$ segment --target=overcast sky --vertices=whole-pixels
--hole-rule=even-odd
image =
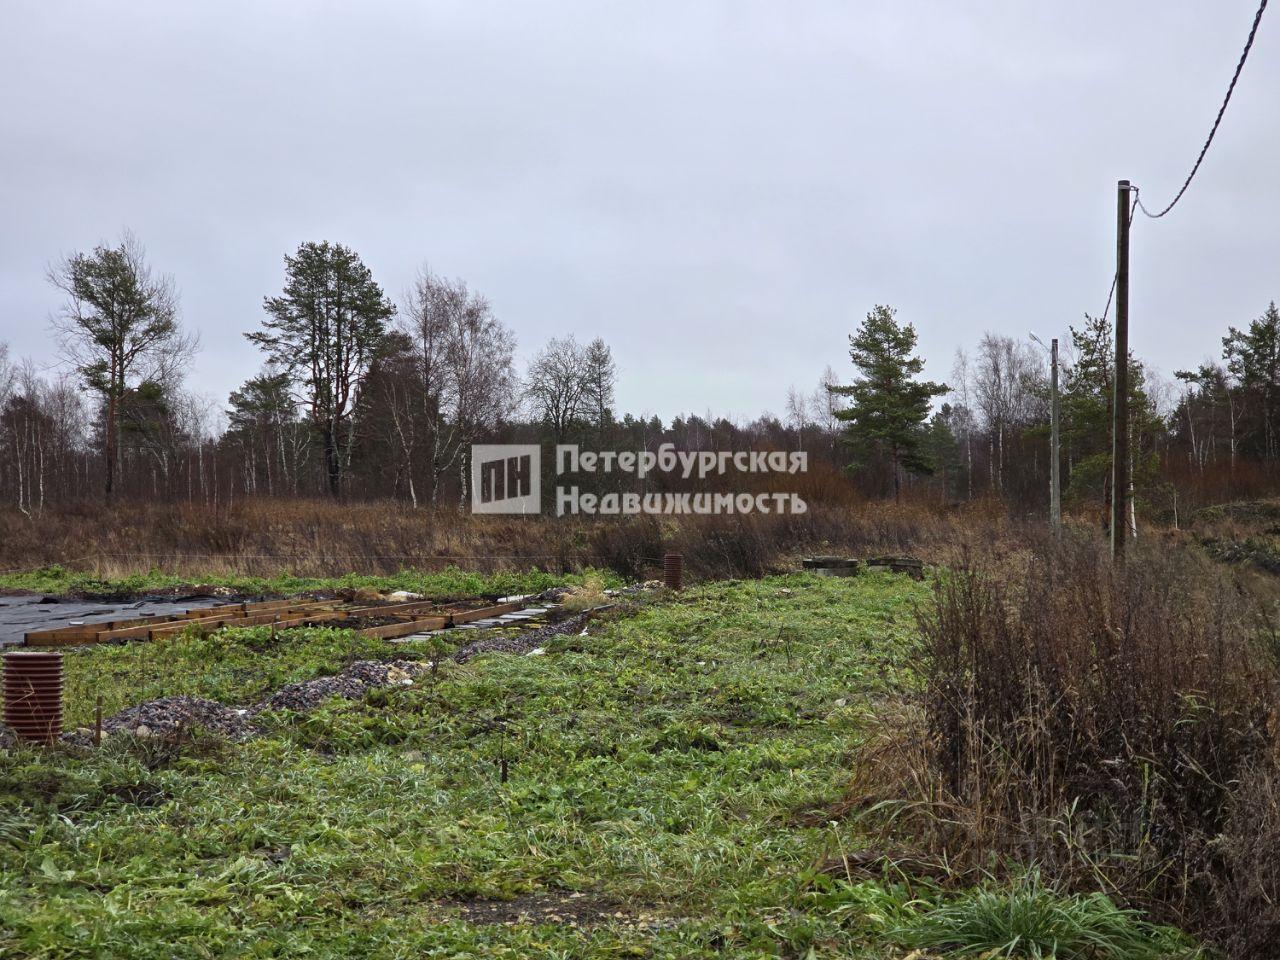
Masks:
[[[1102,309],[1114,264],[1115,180],[1131,177],[1152,207],[1176,193],[1205,136],[1246,37],[1257,0],[1109,2],[654,2],[173,3],[4,2],[0,9],[0,332],[15,354],[53,363],[57,354],[46,323],[59,298],[43,279],[47,262],[132,229],[181,290],[183,318],[204,340],[187,384],[219,405],[262,361],[242,335],[260,322],[262,298],[281,289],[284,254],[308,239],[350,244],[396,300],[421,264],[482,291],[518,337],[521,363],[552,335],[604,336],[619,363],[619,406],[633,412],[781,413],[788,385],[812,390],[825,364],[850,377],[846,336],[876,302],[891,304],[918,329],[929,376],[946,380],[957,347],[970,347],[983,331],[1065,337],[1067,325]],[[1196,183],[1169,218],[1134,225],[1132,343],[1143,359],[1167,373],[1217,354],[1226,325],[1248,323],[1280,292],[1280,10],[1265,21],[1223,126]]]

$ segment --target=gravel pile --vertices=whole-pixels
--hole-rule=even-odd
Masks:
[[[429,669],[429,665],[417,661],[397,660],[388,662],[370,661],[359,661],[350,665],[339,674],[287,685],[248,709],[252,715],[268,711],[287,710],[303,711],[313,709],[329,697],[338,696],[347,699],[359,699],[368,688],[412,684],[415,677]]]
[[[453,655],[454,660],[461,663],[481,654],[493,652],[526,653],[537,648],[550,639],[562,635],[579,633],[591,616],[591,612],[587,612],[512,636],[497,636],[481,639],[465,645],[457,650]]]
[[[192,696],[170,696],[127,708],[103,720],[103,734],[126,733],[141,737],[165,738],[195,727],[232,739],[244,739],[258,732],[253,720],[262,712],[287,709],[298,711],[312,710],[331,695],[358,700],[368,688],[413,684],[414,678],[430,669],[430,664],[416,661],[395,660],[386,662],[357,660],[337,675],[287,685],[264,700],[247,708],[230,707],[216,701]],[[86,727],[62,735],[64,741],[85,746],[92,744],[93,734]],[[17,743],[10,730],[0,724],[0,748],[10,748]]]
[[[103,720],[103,730],[110,733],[125,732],[141,736],[169,736],[181,729],[189,729],[197,726],[233,739],[243,738],[254,731],[246,710],[239,710],[209,699],[180,695],[166,697],[131,707]]]

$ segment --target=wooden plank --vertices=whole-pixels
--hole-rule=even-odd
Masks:
[[[334,611],[330,609],[314,608],[309,605],[301,608],[286,608],[282,611],[276,611],[246,616],[227,615],[152,627],[148,635],[148,639],[155,639],[181,632],[194,626],[202,632],[211,629],[220,629],[226,627],[243,627],[264,625],[276,622],[278,628],[286,624],[293,625],[300,625],[315,619],[321,619],[323,614]]]
[[[97,644],[96,634],[82,634],[61,637],[41,637],[36,639],[24,638],[24,645],[34,647],[65,647]]]
[[[24,644],[33,646],[52,645],[55,641],[80,640],[88,642],[96,642],[99,633],[106,631],[116,631],[151,625],[209,618],[211,611],[226,610],[228,604],[216,607],[195,608],[181,613],[160,614],[129,618],[88,622],[69,627],[30,631],[24,637]],[[236,609],[239,605],[228,605]]]
[[[115,629],[146,624],[165,622],[173,618],[167,615],[150,615],[152,616],[130,618],[117,620],[88,622],[60,628],[53,628],[31,631],[24,635],[24,644],[29,645],[45,645],[54,641],[73,640],[80,638],[94,639],[97,633],[105,629]]]
[[[323,605],[333,606],[337,604],[337,600],[307,600],[300,598],[292,598],[280,600],[251,602],[243,604],[247,614],[263,613],[276,610],[302,608]]]
[[[403,613],[411,613],[426,610],[435,610],[439,608],[437,601],[425,600],[399,603],[382,605],[370,605],[348,608],[352,614],[364,616],[396,615]]]
[[[286,607],[271,611],[252,614],[248,616],[240,617],[228,621],[220,626],[239,628],[266,625],[300,619],[305,619],[307,615],[316,614],[332,611],[332,606],[303,605],[298,607]]]
[[[391,639],[405,636],[422,631],[444,629],[448,624],[448,617],[438,616],[366,628],[358,631],[360,635],[374,638]]]
[[[29,637],[23,641],[27,646],[84,645],[119,640],[142,639],[150,639],[152,632],[157,629],[165,629],[174,632],[180,632],[194,625],[208,623],[210,620],[174,620],[169,617],[124,627],[104,629],[105,624],[94,624],[92,630],[56,637],[41,636]],[[233,618],[229,617],[209,619],[222,622]]]
[[[513,602],[471,610],[454,612],[444,611],[449,617],[449,625],[456,625],[497,616],[523,608],[526,605],[522,602]]]
[[[122,640],[152,640],[179,634],[189,629],[204,631],[230,626],[257,626],[275,623],[277,630],[323,624],[359,616],[375,617],[417,613],[425,609],[437,610],[436,602],[423,600],[389,605],[334,609],[336,601],[268,601],[261,604],[227,604],[191,610],[179,615],[143,617],[30,632],[24,638],[25,645],[34,646],[70,646]],[[472,609],[442,610],[436,615],[360,630],[363,635],[384,638],[393,638],[427,630],[435,630],[510,613],[523,607],[523,602],[512,602]]]
[[[311,615],[332,611],[336,601],[272,601],[269,608],[247,615],[243,604],[227,604],[190,610],[180,613],[86,623],[73,626],[28,632],[24,637],[24,646],[59,646],[84,645],[115,640],[153,639],[182,632],[193,627],[250,626],[268,624],[279,619],[281,624],[300,625]]]
[[[161,624],[141,625],[114,630],[100,631],[97,635],[98,642],[135,639],[150,639],[153,632],[158,631],[179,632],[192,627],[199,627],[223,623],[237,618],[235,614],[226,613],[220,615],[192,618],[171,619]]]
[[[158,635],[178,634],[191,629],[201,632],[207,627],[217,627],[240,618],[232,612],[219,615],[206,617],[177,620],[170,623],[154,625],[148,628],[142,638],[153,639]]]
[[[301,617],[276,623],[277,629],[286,629],[306,626],[327,624],[333,621],[346,619],[350,616],[347,611],[331,610],[305,615]]]
[[[172,614],[169,618],[174,620],[185,619],[201,619],[217,615],[243,613],[243,604],[216,604],[203,607],[194,607],[184,612]]]

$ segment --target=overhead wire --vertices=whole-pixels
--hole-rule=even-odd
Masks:
[[[1153,219],[1162,218],[1170,212],[1186,192],[1204,160],[1218,130],[1253,44],[1264,12],[1268,4],[1268,0],[1261,0],[1236,68],[1212,126],[1195,162],[1178,192],[1165,208],[1158,213],[1151,213],[1139,200],[1138,205],[1144,214]]]

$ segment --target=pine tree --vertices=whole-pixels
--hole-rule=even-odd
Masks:
[[[48,280],[67,295],[67,302],[53,324],[88,388],[103,398],[103,435],[104,489],[108,499],[115,489],[122,402],[138,375],[164,380],[173,377],[195,347],[195,340],[182,335],[178,322],[177,294],[171,277],[153,274],[140,242],[127,231],[118,246],[98,245],[90,254],[78,253],[49,269]]]
[[[314,434],[306,422],[298,416],[298,405],[292,393],[292,378],[288,372],[269,365],[264,371],[246,381],[240,389],[231,392],[227,412],[228,427],[223,442],[239,445],[246,490],[257,492],[259,460],[268,494],[287,491],[297,494],[300,467],[308,459]]]
[[[957,411],[948,403],[943,403],[929,420],[924,436],[924,449],[928,460],[932,467],[940,476],[940,487],[943,497],[950,499],[958,489],[962,465],[956,427]]]
[[[314,423],[322,441],[327,476],[331,493],[338,496],[354,439],[350,416],[369,368],[385,341],[386,322],[396,311],[357,254],[341,244],[307,242],[300,245],[295,256],[286,256],[286,281],[282,296],[265,298],[264,307],[268,315],[263,330],[245,335],[304,387]]]
[[[867,316],[857,332],[850,336],[850,357],[862,376],[850,385],[828,387],[832,394],[847,398],[849,405],[834,415],[845,424],[843,439],[855,453],[855,465],[864,465],[875,459],[887,459],[890,465],[894,497],[900,496],[902,470],[926,474],[933,472],[924,450],[925,432],[922,427],[929,414],[932,399],[947,392],[946,385],[916,379],[923,370],[924,359],[913,355],[917,342],[917,335],[912,325],[897,323],[894,308],[878,304]]]
[[[1075,361],[1065,370],[1061,403],[1063,427],[1063,441],[1070,464],[1066,490],[1068,497],[1078,502],[1097,492],[1104,505],[1110,503],[1112,458],[1111,438],[1114,397],[1114,329],[1108,320],[1086,316],[1083,327],[1069,327]],[[1147,390],[1144,366],[1129,353],[1130,469],[1130,481],[1139,492],[1151,489],[1156,479],[1159,461],[1154,452],[1154,439],[1165,427]]]

